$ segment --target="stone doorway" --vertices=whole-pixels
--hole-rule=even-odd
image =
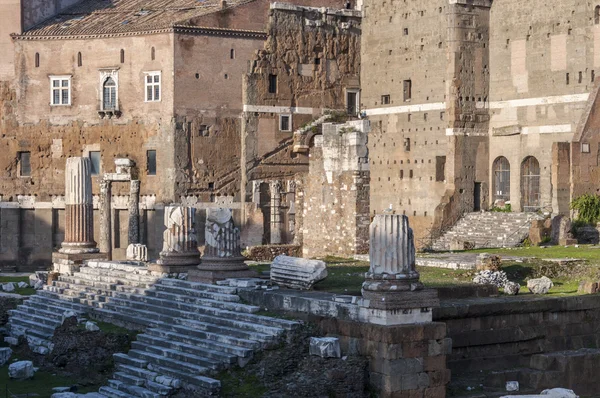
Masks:
[[[505,201],[510,201],[510,163],[505,157],[501,156],[496,159],[493,164],[493,181],[494,185],[493,188],[493,198],[494,202],[498,200]]]
[[[535,157],[529,155],[523,162],[521,166],[521,207],[524,212],[535,212],[540,209],[540,168],[539,163]]]

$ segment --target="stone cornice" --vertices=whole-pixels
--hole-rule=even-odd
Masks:
[[[12,40],[74,40],[91,39],[114,38],[136,36],[151,35],[169,33],[203,35],[235,37],[266,40],[267,36],[265,32],[259,31],[228,29],[205,27],[179,26],[175,26],[167,28],[152,30],[90,34],[58,35],[43,35],[11,34]]]

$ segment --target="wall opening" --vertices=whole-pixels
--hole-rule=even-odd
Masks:
[[[436,156],[436,182],[441,182],[445,181],[445,172],[446,156]]]
[[[80,52],[78,52],[77,57],[77,63],[78,67],[81,67],[82,65],[82,53]]]
[[[506,201],[510,201],[510,163],[505,157],[501,156],[496,158],[493,164],[493,197],[494,201],[499,200]]]
[[[271,74],[269,76],[268,92],[272,94],[278,93],[277,92],[277,75]]]
[[[91,163],[91,175],[96,176],[100,174],[101,155],[100,151],[91,151],[89,152],[89,156]]]
[[[18,152],[18,156],[19,176],[22,177],[27,177],[31,176],[30,151],[21,151],[23,152]]]
[[[103,110],[114,110],[117,108],[116,103],[116,82],[112,77],[108,77],[103,84]]]
[[[126,50],[122,49],[120,51],[120,63],[124,63],[125,61],[125,51]]]
[[[523,162],[521,166],[521,196],[522,210],[526,212],[534,212],[540,209],[540,168],[539,163],[535,157],[529,155]]]
[[[156,171],[157,167],[156,166],[156,150],[148,150],[147,153],[147,175],[156,175]]]
[[[404,101],[410,101],[412,97],[412,84],[411,80],[404,80],[403,85],[403,91]]]
[[[36,68],[40,66],[40,57],[39,53],[35,53],[35,66]]]

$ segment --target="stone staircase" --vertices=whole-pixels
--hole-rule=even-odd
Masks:
[[[512,212],[508,213],[498,212],[475,212],[465,214],[454,226],[432,244],[432,249],[440,251],[450,250],[453,242],[467,242],[477,248],[515,247],[522,243],[525,238],[527,238],[532,221],[538,219],[543,219],[543,216],[535,213],[516,213]]]
[[[132,344],[131,350],[126,354],[114,354],[116,371],[107,386],[100,387],[99,393],[107,397],[161,397],[168,396],[183,388],[195,396],[219,395],[220,383],[215,377],[218,372],[232,366],[244,366],[252,357],[255,351],[272,347],[278,344],[285,335],[299,326],[297,322],[257,315],[259,307],[241,303],[235,287],[211,285],[164,278],[140,266],[107,262],[91,262],[72,276],[62,276],[50,286],[44,288],[11,313],[9,324],[11,337],[7,341],[14,343],[17,336],[24,335],[32,349],[39,353],[48,353],[52,348],[51,339],[55,328],[61,324],[65,312],[72,311],[80,318],[92,318],[143,331]]]

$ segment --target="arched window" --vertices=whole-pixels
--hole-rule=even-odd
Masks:
[[[155,60],[155,49],[153,46],[151,49],[151,60]]]
[[[494,201],[499,200],[510,201],[510,163],[505,157],[501,156],[496,158],[493,164],[493,197]]]
[[[108,77],[103,84],[103,110],[116,110],[116,84],[112,77]]]
[[[231,49],[230,52],[230,59],[234,59],[235,57],[235,49]]]
[[[80,52],[78,52],[77,57],[77,63],[80,68],[82,65],[82,53]]]
[[[600,24],[600,5],[598,5],[595,7],[594,16],[594,23],[597,24],[595,25]]]
[[[125,61],[125,53],[124,49],[121,49],[120,52],[120,63],[124,63]]]
[[[36,68],[40,66],[40,57],[39,53],[35,53],[35,66]]]
[[[540,168],[539,163],[535,157],[531,156],[525,158],[521,166],[521,198],[522,210],[526,212],[534,212],[540,209]]]

